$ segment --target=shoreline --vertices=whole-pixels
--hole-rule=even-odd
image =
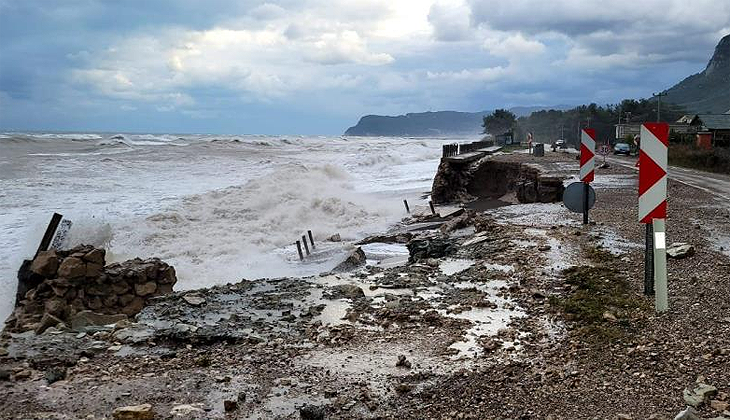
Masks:
[[[702,212],[705,227],[672,225],[677,238],[693,242],[699,251],[694,257],[670,262],[670,275],[675,281],[670,297],[678,312],[656,317],[650,308],[651,301],[641,296],[639,270],[641,231],[629,212],[620,212],[634,201],[631,169],[615,167],[596,173],[611,181],[599,191],[616,197],[591,213],[597,224],[581,226],[578,218],[555,204],[529,204],[494,208],[466,218],[448,233],[414,232],[421,261],[385,269],[373,266],[343,274],[248,281],[165,295],[143,310],[135,323],[80,333],[55,332],[5,339],[10,380],[1,392],[7,404],[0,405],[0,416],[25,415],[32,419],[44,412],[52,418],[82,418],[87,415],[106,417],[117,407],[148,403],[162,419],[180,413],[185,418],[316,418],[320,412],[328,418],[424,417],[515,418],[526,415],[537,418],[613,418],[622,413],[639,418],[671,418],[684,407],[682,392],[700,375],[724,394],[729,390],[730,341],[722,312],[730,291],[718,274],[730,271],[730,258],[701,235],[713,223],[722,225],[730,211],[712,206],[707,194],[670,181],[670,192],[691,198],[669,210],[673,217],[690,220]],[[606,309],[611,315],[586,325],[565,310],[577,290],[571,283],[571,266],[584,276],[599,275],[625,285],[631,308]],[[702,276],[717,287],[700,286],[687,271],[706,270]],[[698,407],[703,416],[723,415],[708,404]],[[49,383],[48,374],[62,368],[65,378]],[[91,393],[100,396],[93,404],[74,397]],[[695,302],[709,299],[702,311],[688,312]],[[695,328],[691,325],[703,325],[710,337]],[[23,412],[13,412],[21,400]]]

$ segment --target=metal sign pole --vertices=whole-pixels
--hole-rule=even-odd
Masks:
[[[667,272],[666,255],[665,219],[653,219],[654,246],[653,247],[654,259],[653,263],[655,287],[655,307],[657,312],[662,312],[667,311],[669,307],[668,302]]]
[[[646,233],[645,240],[646,238],[645,257],[644,290],[644,294],[648,296],[654,295],[655,292],[654,287],[654,280],[653,243],[653,231],[652,224],[648,223],[646,225]]]
[[[647,296],[655,293],[654,287],[655,271],[656,264],[661,262],[654,261],[655,257],[654,246],[655,239],[653,225],[656,220],[664,220],[667,216],[667,155],[669,126],[665,123],[643,123],[641,129],[641,136],[639,166],[639,203],[638,214],[639,222],[646,224],[646,236],[644,292]],[[663,242],[663,224],[661,227],[660,235]],[[664,270],[666,270],[666,261],[664,261]]]
[[[584,184],[583,195],[584,200],[583,203],[583,225],[587,225],[589,221],[589,214],[588,216],[589,208],[589,183],[585,182]]]

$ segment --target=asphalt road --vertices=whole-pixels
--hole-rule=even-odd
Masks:
[[[719,174],[673,166],[670,166],[668,172],[669,178],[712,194],[719,198],[723,199],[724,205],[730,208],[730,175],[726,174]],[[635,165],[638,158],[634,156],[630,157],[620,156],[607,156],[608,162],[634,168],[638,171]]]

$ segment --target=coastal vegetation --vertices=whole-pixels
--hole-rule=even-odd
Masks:
[[[625,99],[619,103],[602,106],[592,103],[588,105],[581,105],[568,110],[542,110],[534,112],[529,115],[513,119],[514,115],[503,109],[499,109],[483,118],[484,133],[500,134],[513,129],[515,139],[525,141],[528,132],[533,133],[533,139],[538,142],[551,143],[558,139],[564,139],[570,144],[575,145],[579,144],[579,129],[585,127],[590,127],[596,129],[597,139],[600,143],[615,139],[615,123],[639,123],[649,121],[655,121],[657,117],[657,101],[652,99]],[[661,103],[661,120],[666,121],[675,121],[683,115],[684,110],[676,105]]]

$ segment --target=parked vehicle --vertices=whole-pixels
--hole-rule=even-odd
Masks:
[[[563,149],[567,148],[567,146],[565,140],[561,139],[557,139],[552,145],[552,151],[556,151],[558,149]]]
[[[614,153],[615,155],[619,155],[623,154],[624,155],[629,156],[631,152],[631,148],[629,144],[625,143],[617,143],[614,147]]]

